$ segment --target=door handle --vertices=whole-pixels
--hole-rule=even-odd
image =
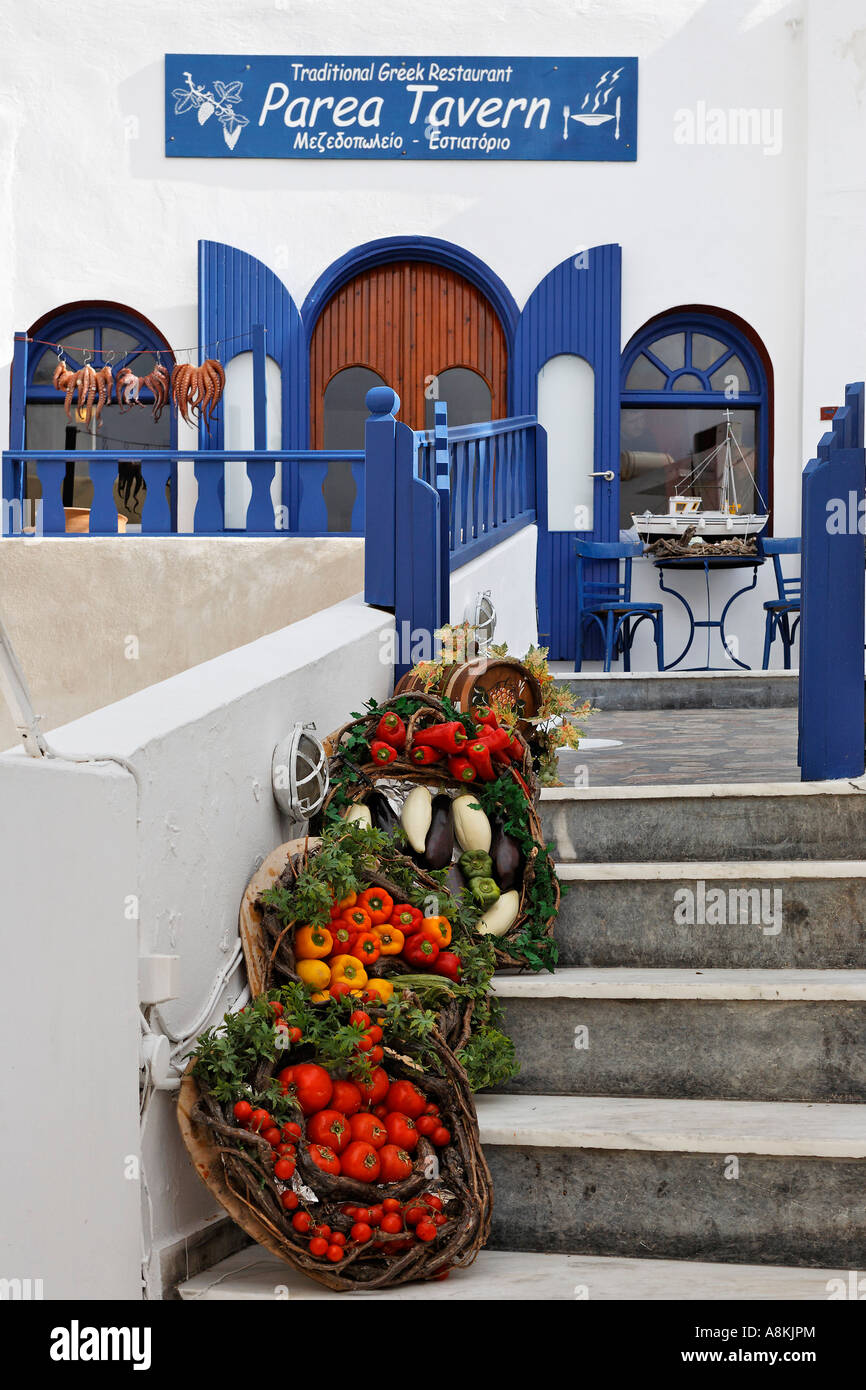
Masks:
[[[595,477],[601,477],[607,482],[613,482],[615,475],[612,470],[605,470],[603,471],[598,471],[590,472],[588,476]]]

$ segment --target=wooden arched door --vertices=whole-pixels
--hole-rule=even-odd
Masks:
[[[477,418],[503,418],[507,413],[507,351],[505,334],[498,315],[482,291],[458,273],[430,262],[405,261],[367,269],[343,285],[325,306],[314,327],[311,343],[311,447],[363,448],[364,396],[375,375],[398,392],[401,402],[400,418],[416,430],[430,425],[431,406],[441,382],[440,397],[453,402],[454,423],[469,423],[478,410]]]

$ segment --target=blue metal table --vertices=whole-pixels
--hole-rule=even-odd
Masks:
[[[725,629],[725,621],[730,608],[736,599],[756,587],[758,567],[765,562],[764,556],[714,556],[693,557],[687,556],[653,560],[659,572],[660,589],[678,599],[684,605],[690,626],[688,639],[682,651],[674,661],[666,663],[664,669],[669,670],[679,666],[691,649],[697,628],[707,628],[706,664],[686,669],[697,671],[727,670],[726,666],[718,667],[710,664],[712,629],[718,629],[724,652],[730,660],[746,671],[752,669],[731,652]],[[687,599],[675,589],[665,586],[665,572],[667,570],[704,570],[706,590],[706,619],[696,619]],[[736,590],[726,602],[718,618],[713,618],[710,579],[710,570],[752,568],[751,582]]]

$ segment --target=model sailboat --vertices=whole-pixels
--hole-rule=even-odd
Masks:
[[[753,485],[755,494],[761,506],[766,507],[748,463],[733,430],[730,410],[725,410],[725,436],[689,475],[682,492],[670,498],[667,513],[652,514],[649,510],[640,515],[632,513],[632,519],[640,538],[649,543],[659,538],[680,536],[691,526],[697,530],[696,540],[748,538],[758,535],[764,528],[769,518],[767,512],[743,513],[738,498],[734,472],[735,452]],[[720,457],[724,458],[719,509],[705,511],[700,497],[688,494],[688,486],[695,484]]]

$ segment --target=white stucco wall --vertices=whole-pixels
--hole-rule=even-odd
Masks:
[[[473,621],[477,594],[489,591],[496,609],[497,619],[493,640],[496,644],[506,642],[512,655],[521,656],[538,641],[535,589],[537,528],[533,525],[524,528],[513,536],[453,572],[451,578],[451,621],[455,624],[465,621]]]
[[[14,28],[11,10],[0,17],[0,38],[17,56],[1,103],[4,279],[0,291],[0,356],[8,362],[12,333],[59,303],[93,297],[129,303],[151,318],[177,347],[196,342],[196,241],[204,236],[245,248],[277,271],[299,303],[330,261],[367,239],[412,232],[454,240],[489,262],[521,304],[548,269],[583,246],[618,240],[623,246],[623,341],[656,312],[685,303],[719,305],[743,316],[762,337],[774,364],[777,531],[796,531],[800,468],[816,437],[815,409],[802,410],[804,280],[810,283],[806,399],[837,399],[842,381],[864,371],[862,326],[837,334],[855,251],[845,245],[849,215],[861,216],[863,176],[855,162],[862,122],[862,48],[855,0],[831,7],[805,0],[661,0],[651,7],[628,0],[555,0],[517,5],[441,0],[431,30],[429,6],[415,0],[398,7],[312,0],[220,0],[183,6],[156,0],[143,10],[90,0],[86,26],[61,25],[52,0],[30,0],[27,29]],[[165,51],[196,51],[204,47],[239,53],[635,54],[640,58],[638,162],[598,164],[167,160],[163,156],[162,62]],[[783,113],[781,150],[770,156],[759,146],[676,143],[675,114],[703,102],[709,108],[755,107]],[[57,130],[57,110],[75,111],[75,151],[93,151],[86,180]],[[817,203],[828,179],[835,192],[819,213]],[[52,101],[37,98],[50,72]],[[807,262],[804,245],[807,223],[815,251]],[[807,149],[806,114],[814,132]],[[833,292],[822,309],[825,283]]]
[[[10,978],[18,983],[2,1025],[7,1061],[4,1086],[11,1085],[3,1113],[10,1114],[13,1097],[25,1116],[47,1115],[77,1140],[92,1131],[82,1118],[96,1106],[92,1156],[86,1143],[59,1163],[52,1145],[32,1140],[32,1123],[4,1147],[4,1191],[18,1193],[22,1214],[13,1224],[14,1273],[46,1277],[53,1260],[66,1297],[74,1274],[88,1296],[110,1296],[114,1271],[127,1297],[138,1292],[140,1185],[111,1188],[102,1217],[102,1182],[85,1182],[87,1158],[95,1156],[97,1178],[115,1182],[123,1155],[138,1153],[136,968],[138,951],[180,955],[180,996],[159,1009],[167,1029],[182,1036],[193,1026],[236,942],[239,898],[260,859],[291,834],[270,792],[272,750],[294,722],[315,720],[322,735],[341,725],[363,697],[387,698],[391,688],[392,618],[355,598],[199,666],[54,731],[50,742],[63,753],[109,753],[129,759],[141,785],[137,813],[133,778],[119,770],[93,771],[71,764],[29,761],[20,751],[0,755],[0,864],[9,924]],[[172,1094],[158,1092],[149,1106],[142,1156],[147,1189],[142,1215],[151,1297],[186,1268],[184,1244],[215,1223],[217,1212],[179,1144]],[[32,1019],[33,998],[44,984],[53,1004],[41,1026]],[[219,997],[211,1021],[217,1021],[239,989],[237,975]],[[122,913],[129,893],[139,901],[138,935]],[[93,1248],[86,1242],[85,1220],[93,1223]],[[24,1215],[36,1213],[30,1237]],[[47,974],[34,979],[34,959]],[[70,1214],[59,1226],[57,1211]]]

